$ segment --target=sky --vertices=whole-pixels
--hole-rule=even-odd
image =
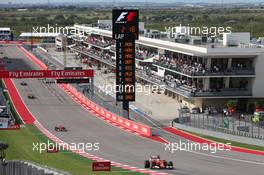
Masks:
[[[141,2],[162,2],[166,3],[175,2],[184,2],[188,3],[203,2],[211,2],[216,3],[214,2],[221,3],[229,3],[246,2],[264,2],[264,0],[49,0],[51,4],[53,2],[58,2],[62,3],[63,2],[70,2],[74,3],[83,2],[134,2],[132,1]],[[34,0],[36,1],[28,0],[0,0],[0,3],[5,3],[9,2],[16,3],[22,3],[20,2],[27,3],[46,3],[49,1],[47,0]]]

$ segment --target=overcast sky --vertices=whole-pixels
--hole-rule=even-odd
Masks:
[[[63,2],[70,2],[74,3],[81,2],[147,2],[145,1],[152,2],[188,2],[211,2],[216,3],[214,2],[221,3],[222,1],[225,3],[243,2],[264,2],[264,0],[49,0],[51,4],[53,2],[59,3],[58,2],[62,3]],[[5,3],[9,2],[16,3],[22,3],[20,2],[27,3],[44,3],[49,1],[47,0],[11,0],[0,0],[0,3]]]

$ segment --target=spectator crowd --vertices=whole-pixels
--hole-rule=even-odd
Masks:
[[[154,60],[154,63],[167,68],[170,69],[186,74],[190,75],[194,75],[198,73],[206,73],[207,69],[204,63],[203,63],[199,61],[189,59],[185,58],[173,57],[168,57],[164,55],[159,55],[159,58]]]
[[[107,47],[113,44],[114,44],[114,40],[106,38],[106,37],[97,36],[93,35],[89,36],[84,40],[87,42],[92,44],[97,45],[101,47]]]
[[[205,92],[203,83],[204,83],[201,79],[195,78],[190,78],[187,76],[180,76],[179,74],[168,71],[165,71],[164,76],[160,76],[152,70],[153,64],[161,66],[184,74],[191,75],[199,75],[208,73],[209,71],[204,62],[200,58],[196,57],[186,57],[168,56],[164,54],[160,54],[158,57],[156,52],[146,49],[140,48],[136,48],[136,57],[142,60],[153,57],[155,57],[152,63],[142,66],[137,66],[137,75],[141,75],[155,82],[176,90],[181,90],[185,92],[189,92],[193,94],[200,92]],[[117,64],[113,53],[108,50],[102,49],[92,46],[88,46],[80,45],[75,47],[75,49],[85,52],[89,55],[97,57],[107,63],[113,65]],[[101,38],[93,37],[92,36],[87,38],[91,43],[95,43],[98,45],[111,46],[114,50],[115,48],[113,44],[110,40],[104,40],[100,37]],[[215,64],[218,63],[213,61],[209,72],[217,72],[226,70],[226,66]],[[249,66],[242,64],[238,63],[236,64],[231,64],[233,69],[238,70],[243,69]],[[245,87],[240,85],[239,89],[240,88]],[[230,86],[232,84],[230,81]]]
[[[135,55],[136,53],[136,58],[141,60],[145,60],[146,59],[151,58],[157,55],[157,53],[153,51],[146,49],[140,48],[136,48],[136,52]]]

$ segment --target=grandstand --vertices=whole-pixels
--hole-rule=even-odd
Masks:
[[[180,43],[174,38],[155,39],[142,36],[136,42],[136,56],[137,78],[151,84],[165,85],[166,89],[165,93],[192,108],[197,106],[203,108],[214,103],[215,106],[223,107],[227,100],[231,98],[239,99],[238,106],[239,109],[247,110],[250,105],[254,104],[255,100],[264,97],[263,91],[264,85],[263,71],[264,59],[264,49],[251,44],[247,33],[232,33],[232,36],[224,37],[225,41],[207,36],[207,38],[201,37],[198,45],[199,37],[187,36],[190,39],[184,43]],[[93,61],[96,60],[111,67],[115,66],[115,60],[114,56],[115,48],[115,44],[111,37],[111,31],[100,28],[80,25],[73,25],[75,29],[87,33],[81,39],[78,34],[78,39],[74,40],[74,36],[70,36],[74,41],[75,45],[72,49],[76,52]],[[236,43],[234,46],[227,43]],[[227,39],[232,38],[233,42]],[[191,38],[195,38],[195,43]]]

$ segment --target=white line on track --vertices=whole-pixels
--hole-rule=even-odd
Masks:
[[[259,162],[247,160],[242,159],[238,159],[234,158],[221,156],[210,154],[209,154],[198,152],[191,151],[187,150],[182,150],[188,152],[195,154],[201,155],[209,157],[217,158],[227,160],[235,161],[240,162],[253,164],[258,165],[264,165],[264,162]]]

